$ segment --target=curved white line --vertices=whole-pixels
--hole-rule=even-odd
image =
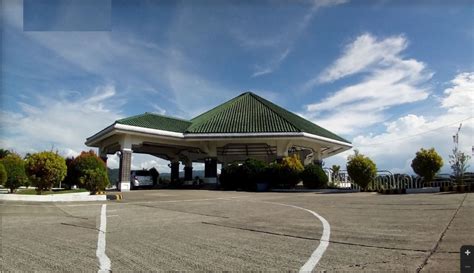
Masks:
[[[96,255],[99,261],[100,268],[97,272],[110,272],[111,264],[110,258],[106,255],[105,251],[106,245],[106,222],[107,218],[106,213],[106,204],[103,204],[101,209],[100,222],[97,247],[96,254]]]
[[[314,215],[320,220],[323,225],[323,232],[321,237],[319,246],[315,249],[310,257],[304,265],[300,268],[299,272],[303,273],[304,272],[312,272],[317,265],[329,245],[330,231],[330,225],[328,221],[317,213],[311,210],[297,206],[280,203],[270,202],[263,202],[266,203],[275,204],[294,208],[306,211]]]

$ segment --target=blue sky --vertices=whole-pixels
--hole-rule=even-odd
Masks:
[[[409,172],[411,159],[419,148],[435,147],[445,159],[444,172],[449,172],[448,155],[452,147],[452,136],[462,120],[460,146],[470,155],[473,142],[474,57],[474,6],[471,1],[361,1],[337,0],[291,1],[276,0],[264,1],[123,1],[115,0],[87,1],[65,0],[32,1],[4,0],[2,9],[1,146],[23,153],[55,148],[65,155],[74,155],[87,148],[83,145],[86,138],[120,118],[148,111],[185,118],[190,118],[245,91],[250,90],[352,141],[355,147],[375,160],[380,169]],[[134,158],[134,167],[156,166],[163,171],[167,169],[166,162],[149,157]],[[327,160],[325,165],[338,164],[345,165],[347,152]],[[109,162],[113,167],[117,161],[113,157]]]

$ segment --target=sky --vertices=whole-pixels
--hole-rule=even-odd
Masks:
[[[294,1],[274,0],[250,1],[200,0],[196,1],[106,0],[3,0],[1,10],[0,146],[22,154],[53,149],[65,156],[73,156],[89,148],[84,145],[85,139],[121,118],[148,112],[152,112],[188,119],[246,91],[251,91],[351,141],[356,149],[373,159],[379,169],[412,174],[410,164],[418,149],[434,147],[444,159],[443,173],[449,173],[449,156],[453,147],[453,136],[462,122],[459,140],[460,149],[471,156],[474,143],[474,5],[472,1],[309,0]],[[132,168],[156,168],[162,172],[169,172],[168,162],[149,156],[134,155]],[[341,165],[343,170],[351,150],[326,159],[325,166]],[[108,165],[113,168],[118,166],[117,156],[109,156]]]

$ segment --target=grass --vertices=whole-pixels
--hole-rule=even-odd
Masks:
[[[89,192],[85,189],[75,189],[73,190],[64,190],[50,191],[46,191],[42,192],[42,195],[57,194],[74,193],[85,192]],[[37,193],[35,189],[18,189],[15,194],[21,194],[32,195],[36,195]]]

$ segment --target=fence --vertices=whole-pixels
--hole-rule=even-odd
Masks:
[[[410,189],[421,188],[425,186],[421,177],[404,174],[394,174],[387,170],[379,170],[375,179],[368,187],[373,190],[394,189]],[[352,181],[346,170],[342,170],[335,174],[328,168],[323,168],[329,179],[329,184],[334,187],[345,189],[351,189],[360,190],[360,187]],[[452,186],[455,181],[449,174],[438,174],[435,178],[428,186],[435,187],[439,187]]]

